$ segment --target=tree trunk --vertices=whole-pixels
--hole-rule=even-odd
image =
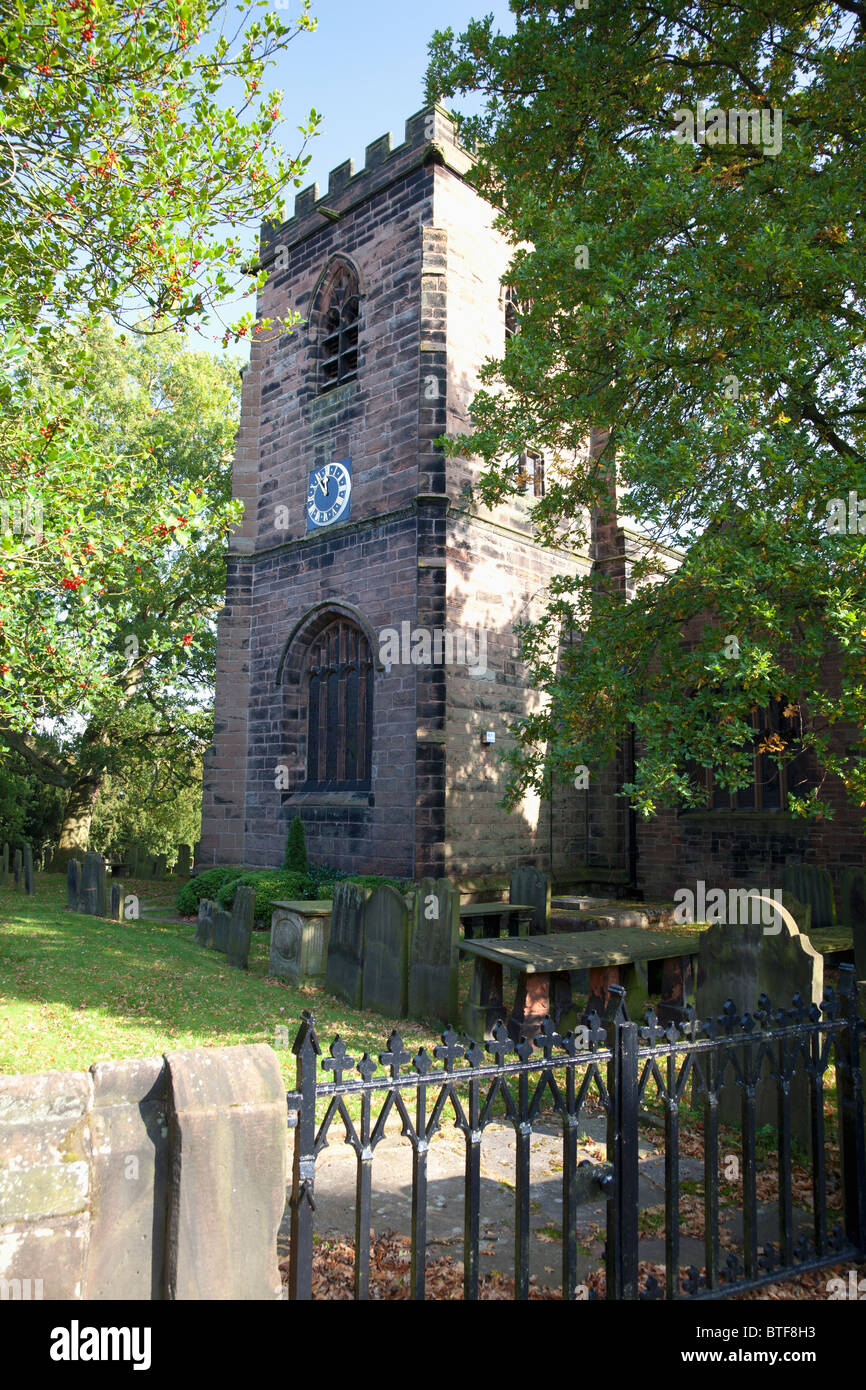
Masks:
[[[87,848],[90,826],[94,808],[102,783],[102,775],[89,775],[80,778],[71,785],[65,809],[57,848],[53,857],[51,867],[53,872],[63,872],[70,857],[82,857]]]

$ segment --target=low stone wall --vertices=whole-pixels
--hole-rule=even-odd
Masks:
[[[275,1241],[285,1205],[286,1094],[275,1053],[266,1044],[168,1052],[162,1057],[98,1063],[88,1071],[0,1076],[0,1289],[13,1291],[38,1289],[40,1297],[59,1300],[278,1299],[281,1290]]]

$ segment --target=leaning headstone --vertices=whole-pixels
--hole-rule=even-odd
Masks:
[[[460,900],[459,890],[447,879],[423,878],[420,883],[412,904],[409,955],[408,994],[408,1015],[416,1019],[437,1019],[456,1025],[458,1018],[458,943]]]
[[[212,949],[225,954],[228,948],[228,943],[230,916],[229,912],[215,905],[212,921],[212,926],[210,944]]]
[[[209,945],[212,929],[212,918],[215,905],[211,900],[201,899],[198,905],[198,913],[196,929],[194,939],[195,943],[205,947]]]
[[[106,868],[103,856],[97,852],[87,851],[84,856],[81,880],[80,901],[79,911],[87,914],[102,917],[106,916],[107,906]]]
[[[180,844],[177,848],[177,857],[175,867],[175,873],[182,877],[189,877],[191,865],[191,854],[189,845],[185,844]]]
[[[124,884],[113,878],[110,886],[109,909],[109,916],[112,921],[123,922],[124,918],[125,889]]]
[[[67,863],[67,910],[78,912],[80,910],[81,862],[74,858],[70,858]]]
[[[325,990],[357,1008],[361,1008],[363,963],[365,950],[364,929],[365,925],[364,908],[366,894],[363,886],[347,883],[338,883],[335,888],[326,966]]]
[[[788,866],[784,869],[782,877],[782,887],[812,909],[811,928],[818,930],[834,926],[835,922],[834,901],[831,877],[826,870],[814,865],[797,864]]]
[[[14,883],[16,889],[20,889],[22,881],[23,869],[23,857],[21,849],[14,850],[14,863],[13,867]]]
[[[8,842],[4,842],[0,856],[0,887],[5,886],[9,871],[9,847]]]
[[[229,965],[239,969],[248,969],[248,964],[252,933],[254,926],[255,902],[255,889],[247,885],[240,885],[236,890],[229,923],[227,945],[227,958]]]
[[[866,870],[846,870],[842,877],[840,896],[840,915],[844,923],[850,927],[853,937],[855,961],[855,973],[857,981],[866,981]],[[866,1001],[861,1000],[861,1008]]]
[[[408,1006],[409,916],[405,899],[392,885],[384,884],[375,888],[367,900],[364,910],[364,947],[362,981],[362,1006],[390,1017],[406,1017]]]
[[[534,916],[530,924],[529,935],[544,935],[549,932],[551,890],[549,877],[533,866],[524,866],[510,872],[509,902],[517,904],[532,904],[534,908]]]
[[[765,993],[774,1009],[790,1009],[793,996],[799,993],[807,1009],[823,999],[823,958],[789,918],[786,922],[776,913],[773,925],[781,930],[768,930],[760,923],[714,924],[700,934],[696,1010],[699,1021],[721,1018],[727,1000],[734,1002],[738,1017],[756,1011],[760,995]],[[811,1148],[811,1132],[808,1075],[799,1063],[790,1085],[792,1134],[808,1152]],[[770,1076],[770,1058],[766,1058],[756,1089],[756,1127],[778,1127],[778,1085]],[[727,1064],[719,1099],[719,1117],[722,1123],[738,1128],[741,1122],[743,1088],[734,1081],[734,1065]],[[741,1064],[743,1053],[738,1047],[734,1053]]]

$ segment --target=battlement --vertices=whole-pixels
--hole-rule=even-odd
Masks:
[[[273,261],[277,245],[288,248],[322,227],[326,220],[337,221],[355,205],[385,188],[413,168],[435,158],[463,177],[474,163],[472,154],[458,143],[454,119],[447,109],[437,104],[425,107],[406,120],[404,141],[393,148],[391,131],[366,146],[364,166],[355,173],[353,159],[348,159],[329,172],[327,194],[320,196],[317,182],[295,195],[294,215],[281,225],[270,223],[262,226],[260,261],[265,268]]]

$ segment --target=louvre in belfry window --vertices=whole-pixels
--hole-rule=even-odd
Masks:
[[[371,785],[373,666],[369,643],[360,629],[343,619],[338,619],[325,628],[312,644],[306,667],[307,703],[307,774],[305,790],[365,790]]]
[[[358,282],[349,266],[341,265],[332,282],[324,305],[319,351],[319,394],[357,378],[358,362],[359,302]]]

